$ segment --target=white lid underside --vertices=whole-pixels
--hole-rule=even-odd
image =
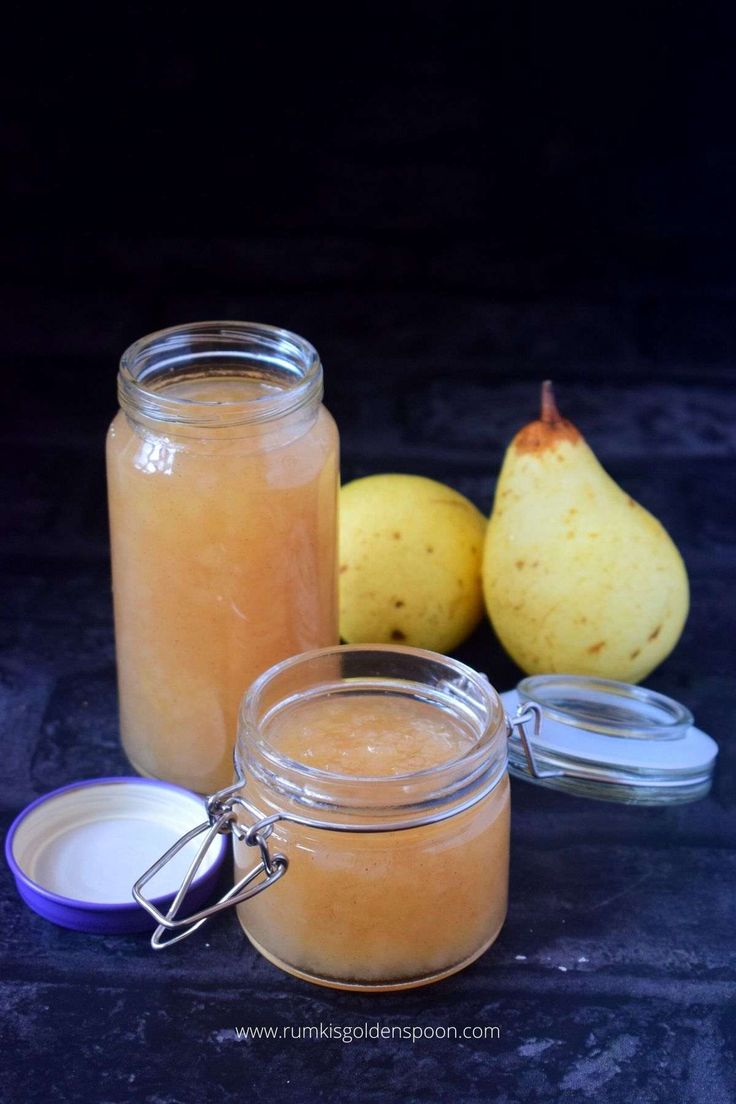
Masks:
[[[101,782],[96,785],[83,785],[59,793],[35,807],[18,826],[13,843],[13,856],[25,874],[42,888],[63,897],[91,904],[131,904],[133,883],[182,835],[206,819],[201,799],[179,790],[126,779],[120,782]],[[157,898],[177,891],[201,840],[192,840],[148,885],[147,896]],[[198,874],[204,875],[219,858],[219,848],[209,848]]]

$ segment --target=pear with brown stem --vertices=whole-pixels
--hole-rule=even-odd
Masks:
[[[638,683],[672,651],[680,636],[690,607],[687,573],[678,550],[660,522],[622,490],[602,467],[576,427],[559,415],[550,381],[543,383],[540,419],[525,426],[512,441],[504,459],[485,541],[483,567],[484,594],[488,613],[501,643],[524,672],[586,674]]]

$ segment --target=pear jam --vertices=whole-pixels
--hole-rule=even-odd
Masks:
[[[485,951],[499,933],[506,914],[509,843],[509,789],[504,760],[494,788],[469,808],[462,809],[465,786],[444,803],[448,817],[414,827],[411,822],[443,807],[443,798],[425,796],[447,782],[441,772],[458,773],[457,765],[475,751],[479,735],[470,720],[415,695],[355,692],[309,698],[297,696],[266,720],[258,737],[267,754],[294,768],[292,776],[305,770],[304,793],[329,790],[344,803],[338,812],[316,799],[290,801],[274,780],[255,767],[243,792],[263,816],[285,806],[304,815],[356,825],[405,822],[406,829],[368,832],[329,831],[287,822],[278,823],[269,841],[270,851],[286,855],[289,865],[283,877],[263,893],[237,906],[240,923],[256,948],[279,967],[308,980],[339,988],[384,990],[406,988],[437,980],[464,967]],[[235,839],[236,878],[241,878],[254,866],[254,849]],[[424,793],[425,801],[402,805],[402,792]]]
[[[126,353],[121,370],[121,408],[107,434],[107,464],[121,732],[125,751],[137,771],[205,794],[231,783],[234,733],[242,691],[267,667],[304,649],[329,645],[337,640],[336,510],[338,479],[338,436],[334,422],[320,402],[321,368],[313,349],[294,335],[253,324],[214,323],[176,329],[144,339]],[[288,354],[295,360],[292,374],[277,370]]]

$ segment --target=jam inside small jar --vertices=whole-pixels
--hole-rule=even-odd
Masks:
[[[280,968],[312,982],[353,990],[393,990],[427,984],[460,970],[482,954],[496,938],[504,922],[507,905],[509,838],[509,788],[506,764],[506,724],[500,698],[484,678],[457,661],[430,652],[391,646],[354,646],[307,653],[273,667],[255,682],[243,700],[236,755],[244,780],[242,832],[258,817],[283,816],[274,821],[269,848],[286,856],[289,869],[264,892],[238,905],[239,921],[255,947]],[[253,849],[235,833],[236,882],[253,867]]]

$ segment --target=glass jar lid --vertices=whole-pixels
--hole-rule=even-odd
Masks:
[[[704,797],[710,789],[718,749],[714,740],[696,727],[691,712],[674,699],[639,686],[586,676],[542,675],[522,679],[516,689],[501,695],[512,723],[509,738],[509,770],[513,775],[549,787],[602,800],[648,805],[683,803]]]

